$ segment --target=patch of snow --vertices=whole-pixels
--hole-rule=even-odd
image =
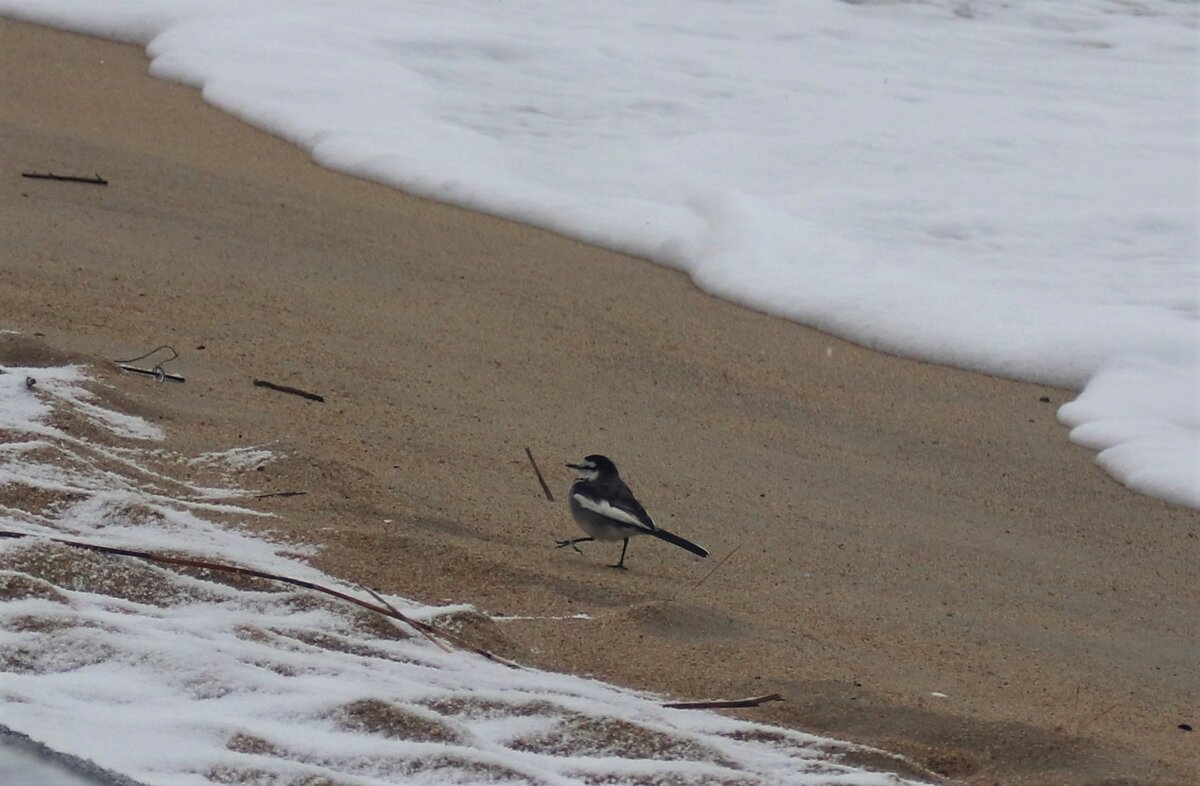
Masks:
[[[206,520],[203,506],[163,494],[126,448],[124,464],[86,469],[107,446],[57,433],[46,424],[59,412],[80,406],[83,374],[43,370],[43,376],[62,380],[58,394],[32,404],[23,385],[0,387],[0,442],[0,455],[22,458],[2,464],[0,489],[28,488],[73,495],[61,505],[40,498],[0,509],[0,530],[29,533],[31,537],[0,540],[0,701],[6,726],[50,748],[138,781],[171,786],[218,783],[300,784],[325,779],[348,786],[467,783],[562,784],[669,780],[674,783],[898,785],[906,780],[841,764],[836,757],[854,746],[784,729],[733,720],[709,712],[665,709],[655,697],[568,675],[509,668],[460,649],[449,652],[348,605],[288,585],[229,583],[210,573],[183,572],[140,560],[76,550],[47,539],[53,537],[245,565],[362,595],[358,590],[321,573],[286,548]],[[388,600],[412,618],[432,621],[475,610],[467,604],[433,607],[394,597]]]
[[[264,447],[259,446],[235,447],[224,451],[204,452],[189,462],[199,465],[218,465],[233,471],[243,471],[267,465],[277,458],[276,454]]]
[[[580,613],[565,615],[491,615],[491,619],[496,622],[501,622],[543,620],[589,620],[593,618],[586,613],[580,612]]]

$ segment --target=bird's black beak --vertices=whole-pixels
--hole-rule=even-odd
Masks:
[[[568,463],[564,466],[574,469],[579,470],[583,468],[579,465],[571,463]]]

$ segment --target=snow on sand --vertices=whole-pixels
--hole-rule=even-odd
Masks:
[[[199,465],[153,447],[158,430],[142,420],[108,410],[94,398],[80,368],[6,368],[0,375],[0,529],[34,536],[0,540],[0,700],[5,726],[47,746],[135,780],[154,784],[259,783],[415,784],[482,783],[563,784],[616,783],[837,784],[871,786],[902,783],[901,779],[838,763],[851,746],[787,730],[733,720],[704,711],[664,709],[657,699],[582,678],[503,666],[463,650],[446,651],[383,618],[314,593],[258,580],[221,581],[222,576],[74,549],[47,538],[63,538],[241,564],[361,594],[305,564],[302,551],[247,536],[215,520],[260,515],[227,503],[246,492],[177,480],[170,468],[221,467],[221,456],[207,453]],[[390,599],[413,618],[436,622],[456,611]],[[248,452],[234,449],[224,466],[235,470]]]

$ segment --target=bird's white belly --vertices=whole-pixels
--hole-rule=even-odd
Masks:
[[[632,527],[623,525],[592,511],[583,508],[572,500],[570,507],[573,518],[582,530],[597,541],[610,541],[621,540],[644,533]]]

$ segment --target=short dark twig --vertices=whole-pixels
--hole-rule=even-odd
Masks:
[[[281,392],[299,396],[313,401],[324,402],[325,398],[321,395],[302,390],[291,386],[281,385],[268,381],[254,378],[253,383],[255,386],[267,388]]]
[[[529,447],[525,447],[525,451],[545,495],[548,500],[553,502],[554,498]]]
[[[303,491],[284,491],[282,492],[275,492],[259,494],[255,495],[254,499],[263,499],[279,497],[289,497],[305,495],[309,492]]]
[[[90,184],[106,186],[109,182],[97,174],[93,177],[66,175],[57,175],[53,173],[26,173],[22,172],[22,177],[33,179],[40,179]]]
[[[666,708],[685,709],[712,709],[756,707],[769,702],[784,701],[783,696],[777,693],[761,696],[735,700],[722,700],[666,703],[661,706]]]

